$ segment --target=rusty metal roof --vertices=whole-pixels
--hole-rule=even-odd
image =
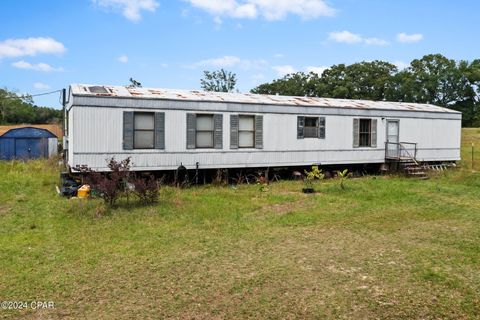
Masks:
[[[408,103],[381,101],[339,99],[312,97],[302,97],[271,95],[265,95],[246,93],[230,93],[208,92],[192,90],[161,89],[155,88],[135,88],[124,86],[106,86],[79,84],[73,84],[71,87],[72,95],[110,97],[137,98],[167,100],[178,100],[208,102],[219,102],[272,105],[335,108],[361,109],[366,110],[370,109],[383,110],[412,111],[449,113],[460,113],[457,111],[429,104]]]
[[[63,135],[61,126],[56,124],[21,124],[19,125],[6,125],[0,126],[0,136],[1,136],[7,132],[12,129],[25,128],[29,128],[27,127],[34,128],[43,129],[47,130],[53,134],[58,138],[61,138]]]

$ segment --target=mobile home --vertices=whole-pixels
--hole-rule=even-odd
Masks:
[[[100,171],[107,171],[106,159],[114,157],[118,160],[131,157],[134,171],[176,170],[181,164],[188,169],[243,168],[253,168],[325,165],[378,164],[411,156],[420,162],[460,161],[461,113],[449,109],[427,104],[423,104],[302,97],[277,96],[234,93],[225,93],[75,84],[70,86],[65,105],[65,135],[66,161],[70,169],[83,164]]]

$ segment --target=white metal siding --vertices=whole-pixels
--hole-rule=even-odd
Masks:
[[[194,168],[198,161],[200,168],[286,166],[320,164],[384,163],[386,134],[386,120],[391,118],[376,117],[378,125],[377,132],[377,148],[353,148],[353,116],[337,115],[326,115],[326,139],[313,138],[297,139],[297,114],[265,113],[263,121],[263,149],[230,149],[230,112],[223,112],[223,149],[186,149],[186,110],[163,110],[165,114],[165,150],[122,150],[122,111],[136,111],[132,108],[84,107],[73,106],[69,113],[69,166],[85,164],[98,170],[106,169],[105,159],[112,157],[123,159],[131,155],[135,170],[157,170],[176,169],[181,163],[188,168]],[[400,122],[400,141],[417,142],[420,149],[418,155],[420,160],[460,160],[460,120],[409,118],[401,117]],[[158,111],[158,109],[144,109],[140,111]],[[198,113],[214,113],[211,111],[198,111]]]
[[[55,136],[55,138],[48,138],[48,157],[56,156],[58,152],[58,140]]]
[[[418,160],[423,161],[459,160],[460,160],[461,128],[461,120],[427,119],[400,119],[400,142],[417,142],[417,146],[419,150],[417,156]]]
[[[70,166],[70,164],[75,162],[73,149],[74,143],[74,133],[73,129],[75,128],[74,117],[75,108],[73,108],[68,111],[68,130],[65,131],[68,136],[67,137],[67,143],[68,147],[67,152],[67,162]]]

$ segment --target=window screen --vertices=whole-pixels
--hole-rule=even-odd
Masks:
[[[153,149],[155,140],[154,137],[154,113],[134,113],[134,149]]]
[[[196,148],[214,148],[214,120],[213,115],[209,115],[197,114],[196,117]]]
[[[318,129],[319,123],[319,118],[317,117],[305,117],[304,132],[304,137],[307,138],[318,138],[319,136],[319,127]]]
[[[239,116],[239,143],[238,147],[241,148],[251,148],[255,147],[255,117],[253,116]]]
[[[359,126],[359,146],[362,147],[370,147],[371,145],[371,119],[360,119]]]

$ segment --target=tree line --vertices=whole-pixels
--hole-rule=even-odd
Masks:
[[[271,82],[262,84],[251,90],[251,93],[334,98],[423,103],[429,103],[463,112],[463,126],[480,126],[480,59],[469,62],[464,60],[456,61],[439,54],[432,54],[413,60],[407,68],[399,70],[397,66],[385,61],[360,62],[349,65],[343,64],[334,65],[327,69],[321,74],[297,72]]]
[[[299,72],[287,75],[271,82],[262,84],[252,89],[252,93],[264,94],[351,99],[423,103],[429,103],[457,110],[463,113],[462,126],[480,127],[480,59],[469,61],[464,60],[456,61],[439,54],[431,54],[412,61],[409,66],[401,70],[393,64],[388,62],[377,60],[369,62],[361,62],[348,65],[344,64],[333,65],[320,74]],[[28,123],[35,124],[60,122],[62,118],[62,111],[53,108],[36,106],[30,96],[21,96],[5,88],[0,90],[0,124],[13,124]],[[200,85],[204,90],[230,92],[234,91],[237,79],[235,73],[228,72],[222,69],[214,72],[205,71]],[[130,79],[131,86],[141,86],[140,82]]]
[[[0,124],[4,125],[9,124],[34,124],[57,123],[61,122],[62,116],[62,112],[63,111],[47,107],[43,107],[35,105],[31,96],[21,96],[12,91],[11,91],[6,88],[0,89]]]

